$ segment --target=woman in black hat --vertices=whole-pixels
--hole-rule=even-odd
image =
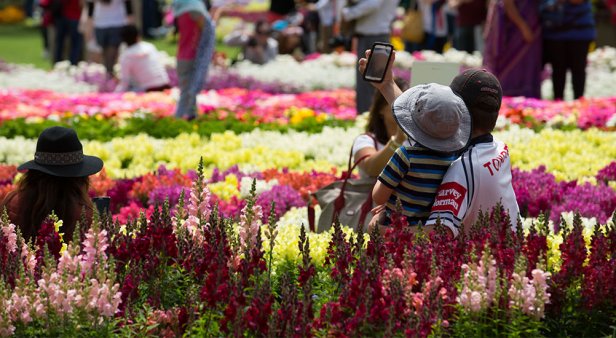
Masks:
[[[83,154],[83,147],[74,130],[62,127],[51,127],[43,131],[38,139],[34,159],[25,163],[17,168],[21,171],[26,171],[13,192],[9,193],[1,204],[6,207],[10,218],[21,230],[22,234],[26,240],[34,239],[37,234],[44,219],[53,212],[64,222],[60,232],[64,234],[64,240],[71,241],[77,221],[81,218],[82,209],[86,212],[87,219],[90,220],[93,213],[93,205],[88,195],[89,185],[89,176],[98,172],[102,169],[103,163],[100,158]]]

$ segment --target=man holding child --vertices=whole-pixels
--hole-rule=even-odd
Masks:
[[[381,174],[373,192],[373,199],[377,206],[374,210],[375,215],[370,226],[379,226],[382,231],[387,227],[389,215],[397,200],[402,204],[402,213],[414,228],[421,222],[428,231],[440,221],[456,237],[477,221],[480,211],[487,212],[499,203],[510,216],[512,229],[516,227],[519,216],[519,209],[511,182],[511,167],[507,146],[491,134],[495,126],[502,99],[502,91],[499,81],[490,73],[481,69],[471,69],[455,77],[449,88],[433,84],[414,87],[403,93],[394,82],[390,65],[383,82],[373,84],[393,106],[393,113],[401,128],[411,140],[412,146],[403,146],[397,150]],[[364,72],[370,52],[366,50],[366,58],[359,59],[359,72]],[[440,169],[443,165],[448,166],[446,172]],[[469,128],[467,120],[473,121]]]

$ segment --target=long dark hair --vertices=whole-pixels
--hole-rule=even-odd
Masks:
[[[366,127],[366,132],[372,134],[380,143],[385,144],[389,141],[389,137],[384,118],[380,113],[380,112],[383,107],[388,105],[388,103],[382,94],[376,89],[369,112],[368,123]],[[398,77],[393,80],[403,92],[409,87],[407,81]]]
[[[89,177],[68,178],[52,176],[36,170],[28,170],[19,181],[15,190],[7,195],[3,204],[7,203],[14,197],[18,197],[18,206],[15,212],[21,224],[17,224],[26,240],[35,239],[41,224],[52,211],[63,221],[62,231],[65,241],[71,241],[76,223],[83,208],[92,209],[92,203],[88,195]]]

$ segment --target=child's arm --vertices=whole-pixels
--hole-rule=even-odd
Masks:
[[[388,187],[383,184],[379,181],[377,181],[374,187],[372,192],[372,196],[373,200],[376,205],[384,205],[389,199],[394,190],[394,189]]]

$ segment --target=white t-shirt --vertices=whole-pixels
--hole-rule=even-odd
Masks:
[[[362,134],[357,137],[354,141],[352,148],[353,163],[358,160],[355,155],[359,150],[370,147],[375,149],[375,139],[376,141],[376,150],[378,151],[382,149],[384,145],[374,138],[374,139],[370,136],[366,134]],[[366,178],[370,176],[358,166],[358,171],[361,178]]]
[[[120,55],[119,59],[120,67],[120,84],[117,91],[127,91],[131,86],[133,90],[142,91],[152,88],[163,86],[169,84],[169,78],[167,72],[162,64],[161,64],[158,51],[154,45],[148,42],[140,41],[133,45],[124,49]]]
[[[447,19],[446,15],[447,11],[446,4],[434,13],[433,4],[436,1],[430,0],[419,0],[418,5],[420,11],[422,15],[422,19],[424,31],[433,34],[437,37],[446,37],[448,32]]]
[[[503,142],[495,139],[490,134],[482,137],[481,141],[470,146],[468,150],[452,163],[444,177],[437,193],[427,225],[434,225],[439,216],[442,224],[448,227],[457,237],[462,225],[467,232],[477,220],[480,211],[489,212],[499,201],[505,210],[510,214],[512,230],[516,228],[519,215],[519,209],[512,185],[511,167],[508,148]]]
[[[101,28],[122,27],[127,24],[127,16],[125,4],[125,0],[111,0],[111,3],[106,4],[100,1],[95,1],[94,4],[93,20],[95,28]]]

